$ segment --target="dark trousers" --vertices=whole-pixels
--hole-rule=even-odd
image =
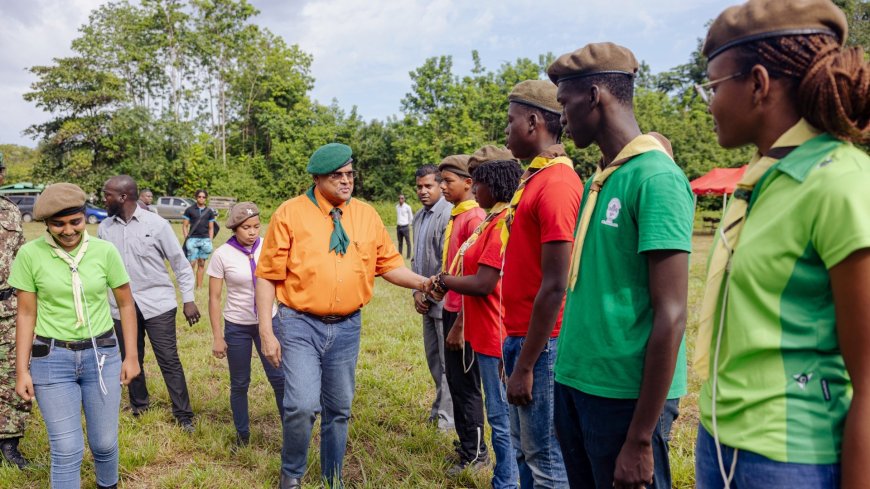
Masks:
[[[483,399],[481,389],[481,379],[475,353],[467,341],[464,350],[458,351],[445,348],[445,372],[451,396],[453,400],[454,423],[460,442],[459,452],[463,461],[472,461],[486,456],[487,448],[484,442],[484,418]],[[457,318],[457,313],[444,310],[443,315],[444,338],[446,339],[450,330]]]
[[[281,370],[273,366],[262,354],[261,343],[257,324],[249,325],[242,325],[225,320],[224,338],[227,345],[226,355],[228,363],[230,379],[230,404],[234,422],[237,432],[242,435],[250,434],[249,423],[248,393],[251,377],[252,348],[256,349],[268,380],[271,385],[275,395],[279,416],[283,416],[284,378]]]
[[[403,239],[407,245],[407,257],[410,258],[412,253],[411,236],[410,227],[408,224],[403,226],[397,226],[397,237],[399,254],[401,255],[403,250]]]
[[[176,327],[175,321],[177,308],[171,310],[146,320],[136,305],[137,325],[137,349],[141,373],[129,383],[128,389],[131,407],[134,411],[141,412],[149,407],[150,399],[146,384],[146,379],[144,367],[144,358],[145,336],[148,336],[159,367],[163,376],[173,408],[173,415],[177,420],[191,419],[193,415],[184,373],[177,350]],[[115,329],[123,359],[125,355],[125,347],[122,328],[119,320],[114,320]]]
[[[637,399],[612,399],[590,395],[555,381],[554,392],[555,397],[554,416],[556,434],[562,452],[570,487],[606,489],[612,488],[616,460],[625,441],[636,405]],[[670,399],[666,402],[651,439],[654,463],[654,484],[647,487],[662,488],[671,488],[671,475],[669,461],[669,441],[671,427],[679,412],[679,399]]]

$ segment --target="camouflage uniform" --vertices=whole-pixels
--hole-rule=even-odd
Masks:
[[[8,299],[0,302],[0,440],[22,437],[31,407],[30,403],[23,400],[15,393],[15,325],[17,306],[17,298],[13,295]],[[13,260],[19,249],[25,242],[21,222],[21,215],[17,207],[9,200],[0,195],[0,291],[9,288],[7,281]]]

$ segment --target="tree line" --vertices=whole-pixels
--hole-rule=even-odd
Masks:
[[[370,200],[393,200],[398,193],[410,191],[415,169],[423,163],[437,163],[446,155],[471,152],[485,144],[504,144],[508,92],[519,81],[542,77],[554,54],[544,53],[534,60],[522,57],[492,69],[485,67],[476,51],[470,52],[473,68],[465,75],[455,74],[452,56],[433,56],[409,73],[411,87],[401,102],[400,115],[381,120],[365,120],[355,107],[345,112],[335,100],[327,106],[309,97],[315,81],[311,73],[312,56],[251,21],[259,12],[245,0],[127,0],[103,5],[92,12],[72,45],[72,55],[29,70],[38,78],[24,98],[51,114],[51,120],[25,129],[39,143],[36,152],[21,152],[29,167],[14,174],[40,182],[71,181],[95,193],[109,176],[126,172],[159,194],[192,194],[196,188],[206,188],[214,195],[229,195],[270,206],[300,192],[311,183],[305,169],[310,152],[328,141],[344,142],[354,149],[355,167],[361,174],[354,194]],[[671,139],[677,164],[693,179],[714,167],[744,165],[750,150],[730,151],[718,147],[707,107],[694,93],[693,84],[704,82],[706,65],[699,46],[682,65],[655,75],[643,61],[636,85],[635,108],[642,131],[658,131]],[[856,0],[837,1],[850,18],[852,44],[870,44],[870,5]],[[564,142],[581,175],[590,175],[599,156],[596,148],[580,150]]]

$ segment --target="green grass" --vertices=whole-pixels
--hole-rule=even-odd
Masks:
[[[195,294],[203,319],[191,328],[179,313],[177,322],[180,354],[185,369],[193,409],[198,417],[195,434],[186,435],[174,425],[165,386],[149,346],[146,350],[145,366],[153,409],[135,420],[126,408],[126,388],[122,405],[119,435],[121,488],[277,488],[280,466],[281,432],[272,392],[256,358],[252,374],[250,401],[252,444],[233,453],[231,449],[234,433],[229,404],[229,383],[226,362],[211,356],[211,336],[207,313],[207,293],[204,288]],[[447,479],[444,457],[452,451],[452,437],[425,424],[434,392],[425,362],[421,337],[421,323],[407,292],[378,279],[373,300],[363,309],[363,331],[357,375],[357,386],[344,471],[348,487],[371,488],[487,488],[491,473],[463,474],[459,479]],[[681,414],[673,429],[671,447],[674,487],[694,488],[694,439],[696,434],[698,381],[690,371],[690,393],[681,404]],[[35,408],[20,449],[34,464],[25,472],[0,465],[0,488],[42,488],[48,486],[49,454],[46,430]],[[690,279],[688,346],[692,349],[703,284],[703,270],[711,241],[710,235],[697,235]],[[316,428],[309,455],[305,487],[319,487],[319,440]],[[84,488],[95,488],[92,457],[86,449],[82,473]],[[24,225],[28,240],[41,235],[44,229],[40,223]],[[219,243],[230,237],[224,229],[218,239]],[[92,235],[96,233],[96,226],[88,226]],[[173,225],[180,235],[180,224]]]

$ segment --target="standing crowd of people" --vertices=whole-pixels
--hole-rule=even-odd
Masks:
[[[360,343],[361,310],[372,298],[376,276],[411,291],[414,308],[421,315],[424,349],[435,393],[427,419],[436,429],[457,434],[447,475],[493,466],[492,488],[613,488],[670,487],[669,439],[681,398],[687,394],[686,324],[694,212],[693,193],[665,135],[641,131],[633,110],[634,82],[640,65],[629,48],[602,41],[559,56],[547,69],[548,80],[523,80],[507,95],[506,147],[488,146],[417,168],[415,184],[422,208],[414,215],[402,195],[396,208],[398,251],[373,207],[352,197],[356,175],[351,147],[336,142],[321,146],[309,158],[310,189],[278,206],[262,239],[258,206],[247,201],[233,206],[225,224],[234,234],[213,252],[216,218],[202,189],[184,220],[185,255],[168,222],[148,211],[151,197],[128,176],[112,177],[102,188],[109,215],[94,238],[85,230],[85,192],[68,182],[48,186],[35,203],[34,218],[45,223],[46,234],[25,244],[15,206],[0,198],[0,450],[4,459],[23,468],[27,463],[18,450],[31,400],[36,397],[48,432],[53,488],[78,487],[83,454],[82,409],[99,488],[118,486],[118,418],[122,384],[128,385],[131,411],[137,417],[151,406],[143,366],[145,336],[150,340],[181,430],[196,430],[176,342],[177,297],[164,261],[174,270],[188,323],[200,320],[193,293],[207,275],[213,355],[228,359],[231,408],[238,446],[251,442],[247,395],[254,347],[272,387],[282,426],[280,489],[301,489],[314,422],[320,417],[320,479],[330,487],[341,487]],[[692,365],[702,381],[695,457],[696,486],[702,489],[869,487],[863,471],[870,459],[870,372],[870,159],[856,144],[870,143],[870,67],[861,47],[846,48],[847,18],[830,0],[753,0],[724,10],[710,26],[703,48],[709,82],[695,87],[714,118],[719,144],[728,149],[750,145],[757,149],[714,236]],[[564,132],[579,149],[597,145],[602,155],[593,176],[583,184],[560,141]],[[484,419],[492,430],[487,444]]]

